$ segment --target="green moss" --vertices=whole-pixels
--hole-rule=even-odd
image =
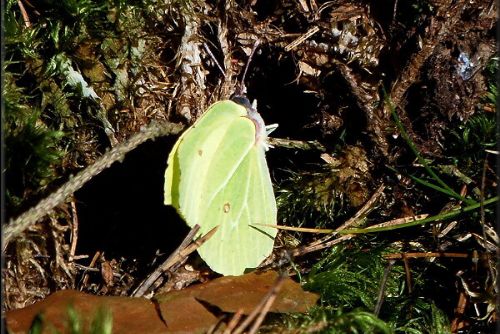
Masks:
[[[50,129],[43,121],[41,117],[41,109],[36,107],[23,89],[17,86],[13,76],[6,71],[4,88],[2,93],[5,103],[4,126],[4,136],[6,148],[5,157],[7,204],[10,209],[14,211],[20,206],[27,197],[39,193],[58,176],[57,168],[65,151],[59,146],[64,135],[62,131]]]

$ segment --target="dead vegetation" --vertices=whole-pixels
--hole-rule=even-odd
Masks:
[[[242,1],[93,2],[8,0],[5,6],[4,113],[6,220],[14,219],[64,186],[68,188],[21,225],[4,225],[4,311],[28,306],[58,290],[72,288],[99,295],[128,296],[172,253],[188,232],[179,217],[162,205],[162,177],[169,151],[182,124],[191,125],[211,103],[230,97],[256,40],[261,41],[246,79],[249,97],[258,101],[259,111],[267,123],[280,124],[275,134],[282,141],[267,155],[279,208],[279,225],[336,230],[327,236],[282,230],[273,255],[264,265],[292,274],[306,289],[320,293],[321,304],[307,315],[270,317],[261,329],[265,332],[428,332],[491,331],[496,321],[497,275],[495,263],[499,238],[494,229],[496,193],[496,73],[499,59],[495,56],[496,3],[492,1],[429,1],[380,3],[367,1]],[[177,289],[215,277],[194,254],[187,263],[165,273],[168,289]],[[371,232],[360,228],[376,225],[389,231]],[[425,225],[414,221],[422,215],[433,218]],[[103,167],[90,173],[88,169],[103,160]],[[161,131],[151,131],[150,124],[163,126]],[[142,140],[130,145],[137,132]]]

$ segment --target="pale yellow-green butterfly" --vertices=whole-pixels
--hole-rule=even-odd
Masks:
[[[173,205],[191,228],[197,224],[201,227],[199,234],[204,235],[217,225],[217,232],[197,250],[199,254],[212,270],[224,275],[242,275],[245,270],[257,267],[272,252],[277,229],[262,225],[276,225],[277,209],[265,153],[270,147],[267,142],[267,137],[278,125],[265,126],[264,121],[256,109],[256,104],[251,105],[245,95],[237,94],[230,99],[215,103],[189,128],[180,137],[170,153],[165,178],[165,205]],[[243,91],[243,78],[239,90]]]

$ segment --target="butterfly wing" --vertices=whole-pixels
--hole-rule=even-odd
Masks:
[[[276,229],[256,226],[252,224],[276,224],[276,206],[263,146],[255,142],[255,124],[247,117],[245,108],[230,101],[222,101],[212,106],[202,118],[196,123],[178,140],[169,157],[165,187],[165,204],[173,205],[185,219],[189,226],[200,225],[200,233],[204,234],[219,225],[217,232],[204,244],[198,250],[200,255],[214,271],[227,275],[238,275],[243,273],[246,268],[254,268],[272,252]]]

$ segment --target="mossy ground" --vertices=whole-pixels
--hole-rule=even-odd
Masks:
[[[421,214],[432,215],[481,202],[495,196],[497,189],[497,133],[496,111],[498,58],[494,57],[496,3],[480,2],[435,3],[430,1],[380,3],[367,1],[255,1],[251,3],[230,1],[45,1],[7,0],[4,13],[5,45],[3,99],[4,103],[5,185],[6,220],[17,216],[91,164],[108,149],[124,141],[152,120],[191,123],[213,102],[230,96],[256,39],[262,40],[246,79],[249,97],[258,101],[259,110],[266,122],[280,124],[273,136],[319,143],[321,149],[272,149],[267,155],[278,203],[280,224],[310,228],[337,228],[356,214],[382,184],[386,189],[357,223],[366,226]],[[307,315],[271,316],[262,328],[262,332],[393,333],[492,332],[496,319],[497,273],[495,268],[498,238],[494,228],[495,208],[484,207],[461,214],[453,219],[379,233],[365,233],[333,246],[282,261],[281,249],[292,251],[321,238],[315,234],[282,231],[277,241],[275,261],[309,289],[320,294],[320,304]],[[78,288],[98,294],[127,295],[183,238],[187,229],[179,219],[168,227],[164,222],[175,213],[162,206],[162,176],[169,150],[176,138],[162,138],[132,151],[123,162],[98,176],[66,202],[15,239],[5,248],[4,293],[3,306],[6,310],[26,306],[61,288]],[[190,284],[212,276],[197,258],[190,263],[201,272],[182,283]],[[85,267],[109,268],[120,277],[110,284],[97,271],[85,271]],[[71,254],[71,243],[78,236],[76,254]],[[391,114],[388,101],[395,105],[396,120]]]

